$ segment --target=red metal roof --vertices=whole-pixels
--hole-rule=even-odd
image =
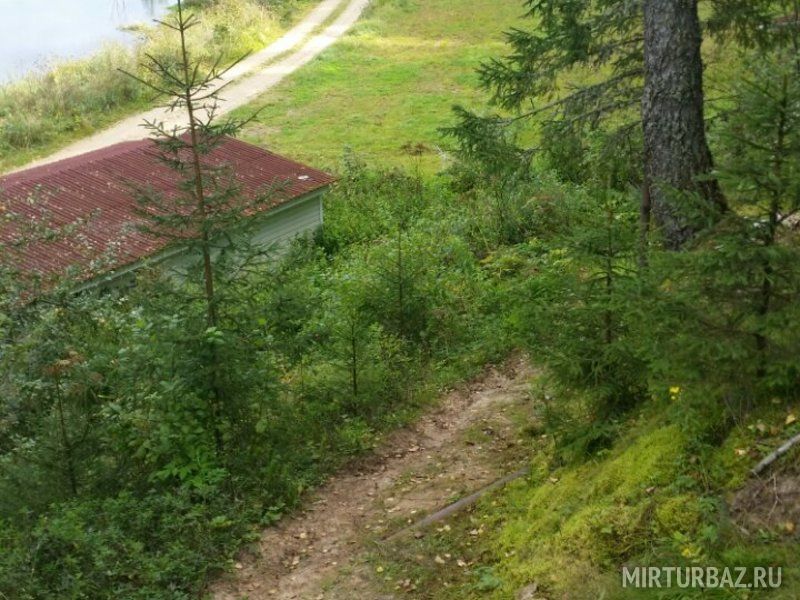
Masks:
[[[179,194],[179,176],[159,159],[158,149],[152,139],[119,144],[83,155],[16,173],[0,178],[0,244],[8,244],[26,236],[33,240],[19,246],[17,253],[17,270],[47,276],[57,276],[76,266],[82,280],[93,276],[92,262],[102,257],[107,260],[102,269],[107,271],[136,262],[161,250],[168,244],[167,240],[147,235],[139,229],[143,219],[136,214],[137,204],[135,189],[151,188],[165,198]],[[222,143],[203,159],[211,165],[229,166],[245,201],[263,194],[265,187],[278,185],[281,191],[265,205],[258,205],[261,213],[329,185],[334,179],[328,174],[232,138],[225,138]],[[37,224],[44,225],[49,229],[71,233],[48,240],[25,233]],[[3,214],[15,216],[3,224]]]

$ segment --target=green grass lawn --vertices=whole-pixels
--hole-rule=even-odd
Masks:
[[[375,165],[416,167],[417,161],[426,173],[441,169],[445,160],[439,150],[447,146],[437,129],[452,122],[451,107],[456,104],[477,107],[485,104],[487,96],[477,88],[476,69],[483,59],[504,54],[503,31],[518,22],[524,9],[521,0],[375,0],[360,22],[350,33],[308,66],[239,112],[241,117],[256,109],[261,109],[259,116],[243,133],[246,140],[319,166],[336,168],[346,147]],[[408,148],[423,143],[425,150],[420,158],[411,157]]]

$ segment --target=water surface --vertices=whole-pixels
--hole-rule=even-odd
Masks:
[[[90,54],[109,41],[131,42],[133,35],[119,30],[122,26],[145,22],[162,15],[169,5],[174,4],[175,0],[0,0],[0,83],[9,81],[37,68],[43,68],[52,60],[81,57]]]

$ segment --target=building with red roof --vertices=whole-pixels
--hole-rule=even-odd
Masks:
[[[150,139],[123,143],[69,159],[0,177],[0,245],[16,249],[15,266],[18,271],[45,277],[58,277],[69,272],[81,282],[113,279],[135,270],[145,263],[173,260],[184,252],[186,247],[145,232],[135,189],[148,189],[165,198],[180,194],[180,177],[164,162],[155,143]],[[322,194],[334,180],[331,175],[233,138],[226,138],[203,159],[211,166],[225,166],[244,202],[263,195],[266,188],[278,189],[266,202],[257,204],[250,217],[257,226],[249,229],[259,244],[274,245],[322,225]],[[58,235],[30,235],[37,228],[63,232]]]

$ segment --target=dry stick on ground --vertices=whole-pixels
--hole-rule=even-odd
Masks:
[[[422,528],[444,519],[470,505],[475,503],[486,494],[499,488],[510,482],[526,475],[531,471],[527,466],[494,482],[442,509],[428,516],[414,524],[391,535],[383,540],[385,542],[393,541],[402,535],[411,531]]]
[[[797,434],[786,442],[773,452],[766,457],[755,466],[750,472],[754,475],[759,475],[781,456],[787,453],[792,447],[800,442],[800,434]]]

